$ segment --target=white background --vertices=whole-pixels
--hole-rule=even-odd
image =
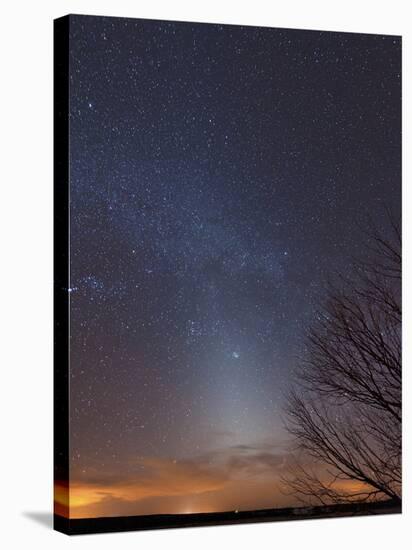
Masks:
[[[32,1],[10,0],[3,3],[0,21],[0,131],[1,135],[0,224],[0,366],[1,370],[0,399],[0,538],[3,548],[111,548],[115,545],[127,548],[223,548],[278,547],[314,549],[407,548],[407,525],[411,528],[409,468],[411,464],[410,444],[406,433],[409,429],[410,399],[405,399],[404,472],[405,486],[403,515],[188,529],[68,537],[51,530],[49,516],[52,497],[52,63],[52,18],[73,13],[275,26],[283,27],[392,34],[402,34],[404,39],[404,130],[409,131],[411,111],[405,91],[411,89],[410,51],[411,25],[408,21],[408,0],[301,0],[264,1],[220,0],[191,1],[169,0]],[[408,176],[405,138],[404,149],[404,281],[411,280],[410,249],[412,223],[406,214],[412,212]],[[411,346],[404,336],[404,371],[410,365]],[[411,292],[404,284],[404,300],[410,306]],[[403,389],[409,389],[410,376],[405,372]],[[404,316],[404,326],[410,327],[410,309]]]

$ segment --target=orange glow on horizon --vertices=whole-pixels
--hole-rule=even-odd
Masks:
[[[243,462],[236,465],[226,463],[212,464],[199,460],[177,462],[172,460],[153,458],[146,458],[139,463],[145,468],[145,475],[129,476],[122,480],[115,480],[93,477],[94,472],[90,471],[89,478],[82,481],[80,476],[70,483],[70,489],[64,482],[55,484],[55,513],[71,519],[159,514],[184,514],[241,510],[253,510],[294,506],[303,506],[295,498],[282,492],[279,481],[279,472],[271,466],[264,467],[253,462],[253,457],[245,469]],[[364,490],[366,485],[356,481],[339,481],[334,484],[335,488],[350,495]]]

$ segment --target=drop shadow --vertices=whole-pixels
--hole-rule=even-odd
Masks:
[[[30,511],[26,512],[22,512],[24,513],[22,515],[26,517],[48,529],[53,529],[53,514],[50,512],[45,512]]]

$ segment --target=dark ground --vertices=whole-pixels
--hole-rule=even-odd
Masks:
[[[232,511],[217,513],[180,514],[169,514],[138,516],[110,517],[78,519],[68,519],[58,515],[54,515],[54,529],[67,534],[83,534],[167,528],[221,525],[245,523],[284,521],[302,519],[315,519],[386,514],[401,513],[401,503],[384,502],[305,507],[273,509],[267,509],[255,511]]]

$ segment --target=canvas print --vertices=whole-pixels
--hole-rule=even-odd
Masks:
[[[401,512],[401,38],[396,36],[72,15],[55,20],[55,528],[69,534],[171,527],[396,513]]]

